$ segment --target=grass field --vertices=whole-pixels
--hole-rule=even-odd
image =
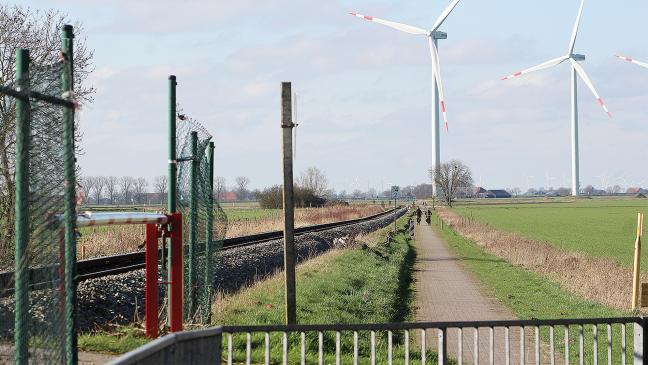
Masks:
[[[562,288],[559,284],[529,270],[509,263],[497,256],[486,253],[475,243],[459,235],[454,230],[445,226],[442,231],[438,221],[434,219],[436,230],[462,260],[463,264],[483,283],[487,291],[509,308],[519,319],[531,319],[588,318],[626,316],[631,316],[630,312],[612,309],[588,300],[579,297]],[[570,357],[573,363],[577,363],[578,336],[577,331],[577,326],[571,326],[570,331]],[[615,325],[613,329],[614,363],[619,363],[620,355],[620,327]],[[562,328],[556,333],[557,349],[564,353]],[[591,327],[586,325],[586,337],[585,348],[592,349]],[[607,357],[604,346],[599,345],[599,362],[604,364]],[[593,361],[590,350],[584,362],[590,365]],[[548,341],[548,329],[544,328],[541,333],[544,340]],[[632,339],[630,326],[627,326],[627,338]],[[630,360],[632,351],[628,345],[627,354]],[[600,328],[599,336],[603,336],[604,328]]]
[[[526,237],[546,242],[564,250],[581,252],[590,256],[611,258],[624,266],[631,266],[632,262],[638,212],[648,213],[648,199],[589,199],[567,200],[563,202],[544,202],[532,201],[521,204],[510,203],[497,205],[494,198],[483,204],[477,202],[458,206],[453,209],[458,213],[488,224],[493,227],[521,234]],[[648,270],[648,257],[644,256],[642,263],[643,270]]]

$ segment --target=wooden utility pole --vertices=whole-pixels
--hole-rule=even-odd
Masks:
[[[639,301],[640,293],[640,270],[641,248],[641,240],[643,228],[643,213],[638,213],[637,228],[637,232],[635,244],[634,257],[633,284],[632,305],[632,310],[637,309],[640,305]]]
[[[281,123],[283,147],[283,197],[284,219],[284,261],[285,283],[285,315],[287,324],[296,324],[296,294],[295,271],[294,226],[294,206],[293,181],[292,130],[294,126],[292,119],[292,94],[290,82],[282,82],[281,89]]]

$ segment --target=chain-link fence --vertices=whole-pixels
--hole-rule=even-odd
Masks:
[[[214,146],[209,133],[201,124],[179,112],[176,129],[176,148],[178,156],[177,195],[177,209],[183,216],[183,240],[187,248],[184,255],[185,269],[184,316],[189,323],[209,323],[213,298],[214,274],[219,252],[227,229],[227,218],[223,210],[213,197],[213,162]]]
[[[72,87],[72,27],[67,26],[63,29],[61,58],[58,63],[43,66],[30,59],[29,50],[18,49],[16,55],[16,79],[14,83],[0,87],[6,105],[15,105],[15,164],[11,172],[13,176],[4,182],[12,186],[11,203],[15,208],[12,214],[2,217],[0,225],[7,236],[2,238],[13,247],[12,257],[3,257],[2,261],[7,266],[13,266],[13,278],[2,288],[4,309],[13,307],[13,314],[2,310],[0,336],[4,338],[14,336],[15,363],[76,363],[75,294],[76,290],[75,273],[76,264],[75,215],[74,106]],[[38,288],[29,283],[34,268],[39,268]],[[3,256],[8,255],[10,250],[4,250]]]

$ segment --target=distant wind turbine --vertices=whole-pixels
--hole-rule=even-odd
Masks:
[[[636,64],[645,68],[648,68],[648,63],[642,62],[636,60],[631,57],[624,56],[618,55],[614,55],[618,58],[625,61]]]
[[[611,118],[611,115],[602,99],[594,87],[592,82],[582,67],[577,61],[584,61],[586,56],[573,53],[580,21],[582,14],[585,0],[581,0],[577,18],[572,33],[567,54],[545,62],[541,64],[513,74],[505,77],[501,80],[506,80],[532,72],[552,67],[569,60],[571,64],[571,96],[572,108],[571,119],[572,149],[572,195],[576,197],[579,193],[579,162],[578,139],[578,114],[577,91],[577,76],[580,76],[596,98],[597,102]]]
[[[437,39],[447,39],[447,33],[437,31],[460,0],[453,0],[447,8],[442,12],[433,25],[431,30],[427,30],[417,27],[394,22],[352,12],[351,15],[370,21],[381,24],[406,33],[425,36],[428,38],[432,68],[432,75],[431,80],[433,92],[432,93],[432,139],[433,143],[432,148],[433,172],[440,166],[440,149],[439,126],[439,108],[443,116],[446,132],[448,129],[448,125],[445,101],[443,93],[442,81],[440,75],[440,69]],[[437,196],[437,187],[433,178],[432,181],[433,196]]]

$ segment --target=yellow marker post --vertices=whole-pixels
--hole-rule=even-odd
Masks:
[[[640,295],[639,291],[640,285],[640,269],[641,247],[641,239],[643,228],[643,213],[638,213],[637,230],[635,245],[634,256],[633,284],[632,305],[632,310],[638,309],[639,303],[639,299]]]

